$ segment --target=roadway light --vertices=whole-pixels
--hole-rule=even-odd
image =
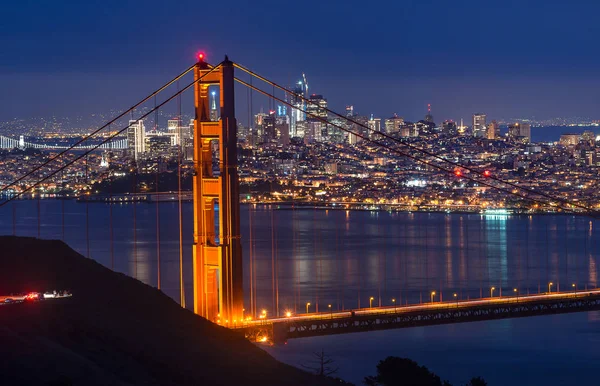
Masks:
[[[458,300],[457,293],[454,293],[453,296],[455,298],[457,307],[458,307]]]
[[[309,302],[307,302],[306,305],[306,311],[307,315],[309,311],[309,306],[312,304]]]
[[[372,302],[374,299],[374,297],[370,297],[369,302],[370,306],[368,307],[372,308]]]
[[[330,304],[328,304],[328,307],[331,314],[331,319],[333,315],[332,314],[332,305]]]
[[[551,293],[551,287],[552,287],[554,283],[552,282],[551,281],[548,285],[548,293]]]
[[[491,287],[490,291],[490,295],[491,299],[493,296],[493,292],[495,289],[495,287]]]
[[[575,292],[576,295],[577,293],[577,287],[576,283],[573,283],[572,286],[574,288]]]
[[[392,298],[392,302],[394,305],[394,312],[396,312],[396,299],[394,298]]]
[[[431,294],[431,303],[433,303],[436,292],[434,291],[432,291]]]
[[[519,296],[518,292],[518,289],[516,288],[514,288],[513,291],[516,295],[517,299],[517,303],[518,301]]]
[[[290,318],[292,315],[293,314],[289,311],[288,310],[285,314],[286,317]]]

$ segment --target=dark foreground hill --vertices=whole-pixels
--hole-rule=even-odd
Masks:
[[[5,385],[295,385],[319,385],[330,383],[277,361],[262,350],[231,331],[209,322],[180,307],[171,299],[157,290],[125,275],[113,272],[92,260],[83,257],[61,242],[12,237],[0,237],[0,294],[55,289],[69,289],[74,296],[70,298],[39,302],[0,306],[0,384]]]

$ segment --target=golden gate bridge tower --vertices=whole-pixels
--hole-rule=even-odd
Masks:
[[[239,184],[237,168],[237,127],[234,104],[234,64],[227,58],[219,65],[214,67],[205,62],[203,54],[198,54],[199,60],[194,69],[195,85],[194,156],[194,175],[193,180],[194,216],[193,272],[194,312],[212,321],[220,321],[226,323],[235,323],[243,320],[243,288],[242,255],[240,234]],[[209,87],[219,87],[220,119],[211,119],[211,112]],[[219,162],[219,174],[213,173],[213,149],[218,144]],[[218,216],[215,215],[215,205],[218,205]]]

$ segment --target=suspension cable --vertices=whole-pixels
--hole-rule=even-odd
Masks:
[[[83,137],[75,143],[49,159],[45,162],[39,165],[7,185],[1,188],[0,187],[0,192],[6,191],[9,187],[14,186],[19,182],[28,177],[45,166],[72,150],[77,146],[90,139],[104,129],[108,127],[113,123],[127,115],[129,113],[161,92],[191,71],[197,65],[195,64],[188,68],[171,80],[146,97],[141,100],[125,111],[91,133]],[[100,144],[104,144],[104,141]],[[114,136],[109,138],[114,138]]]
[[[393,141],[425,155],[459,168],[463,169],[475,174],[480,177],[493,180],[523,191],[557,201],[588,211],[590,216],[594,218],[598,218],[597,211],[587,206],[564,199],[556,197],[546,193],[527,188],[492,175],[488,176],[473,168],[445,158],[439,155],[409,143],[405,142],[387,134],[373,129],[348,117],[342,115],[330,109],[319,106],[322,109],[333,115],[359,126],[382,137]],[[343,128],[304,110],[273,96],[276,99],[294,109],[297,109],[306,113],[323,122],[360,137],[372,143],[378,143],[371,139],[347,129]],[[234,66],[256,78],[285,92],[290,94],[290,91],[276,83],[269,80],[237,63],[234,63]],[[502,188],[462,175],[473,182],[478,182],[493,188],[500,189]],[[299,98],[312,105],[316,104],[312,101],[299,94]],[[409,158],[434,166],[430,163],[419,159],[413,156]],[[556,205],[561,209],[569,211],[574,211],[571,209]],[[525,196],[518,196],[535,202],[536,200]],[[260,90],[264,95],[269,96],[265,91]],[[450,172],[447,168],[444,171]],[[251,87],[247,83],[246,86]],[[514,195],[517,193],[509,193]],[[441,170],[441,167],[436,167]],[[547,204],[554,206],[550,203]],[[538,201],[545,203],[544,201]]]
[[[58,168],[22,191],[12,196],[8,199],[0,203],[0,207],[1,207],[23,195],[25,193],[29,191],[68,167],[97,149],[104,144],[122,133],[130,127],[132,123],[121,129],[114,134],[106,138],[72,160],[67,162],[62,166]],[[211,68],[197,79],[193,81],[161,103],[138,118],[134,120],[133,124],[135,124],[142,120],[151,114],[157,109],[159,109],[179,95],[184,92],[195,84],[201,81],[205,77],[221,66],[222,62]]]
[[[421,158],[379,141],[374,140],[363,134],[355,132],[340,125],[333,123],[326,119],[306,110],[293,105],[282,99],[271,95],[267,92],[252,85],[236,77],[236,81],[268,97],[272,97],[280,102],[285,104],[290,107],[301,111],[319,121],[337,128],[343,131],[356,136],[366,141],[413,160],[417,162],[422,163],[453,175],[454,170],[434,163],[426,159]],[[478,183],[514,196],[519,197],[534,203],[542,203],[551,207],[554,206],[566,211],[578,213],[574,209],[540,199],[532,198],[520,193],[515,192],[506,188],[500,187],[465,174],[460,177]],[[522,190],[530,191],[541,196],[549,197],[552,200],[558,201],[587,210],[589,212],[584,214],[596,219],[599,218],[596,211],[583,205],[572,203],[566,200],[557,198],[540,192],[536,192],[505,181],[498,178],[491,178],[497,181],[510,185]],[[406,146],[407,144],[395,138],[369,128],[359,123],[356,124],[395,142]],[[447,160],[439,156],[433,156],[441,161],[467,170],[471,170],[455,162]],[[421,152],[426,152],[413,145],[409,145],[414,149]],[[482,174],[477,171],[473,171],[477,176]]]

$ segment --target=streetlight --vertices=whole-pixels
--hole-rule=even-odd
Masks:
[[[261,311],[261,315],[258,317],[261,319],[265,319],[267,315],[267,313],[266,309],[264,309]]]
[[[518,289],[516,288],[514,288],[513,291],[516,295],[517,299],[517,303],[519,300]]]
[[[306,304],[306,312],[308,315],[309,311],[309,307],[311,304],[312,303],[308,302]]]
[[[576,283],[573,283],[572,286],[574,288],[575,292],[576,295],[577,293],[577,287]]]
[[[553,282],[550,282],[548,285],[548,293],[551,293],[551,287],[553,286]]]
[[[494,297],[493,296],[493,292],[495,289],[495,287],[491,287],[490,292],[490,298]]]
[[[392,298],[392,302],[394,305],[394,312],[396,312],[396,299],[394,298]]]
[[[289,311],[287,311],[285,315],[286,315],[287,318],[290,318],[292,315],[293,314]]]
[[[453,296],[455,298],[456,302],[456,305],[458,309],[458,300],[457,293],[454,293]]]
[[[332,319],[332,305],[330,304],[328,304],[328,308],[330,312],[331,317]]]
[[[433,303],[436,292],[434,291],[432,291],[431,294],[431,303]]]
[[[372,308],[372,302],[374,299],[374,297],[370,297],[369,302],[370,305],[369,308]]]

